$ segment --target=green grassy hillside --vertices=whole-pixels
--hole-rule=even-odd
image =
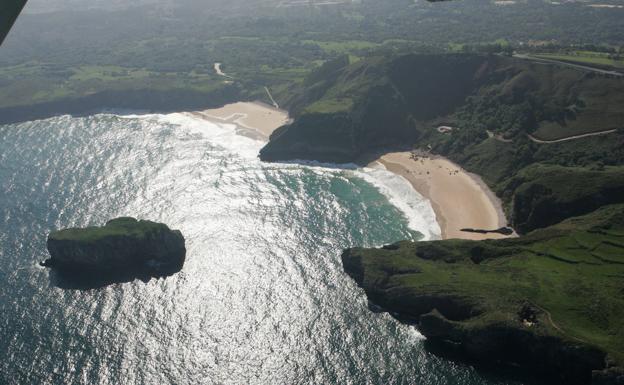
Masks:
[[[347,249],[342,256],[345,269],[364,289],[370,300],[388,310],[419,323],[421,331],[431,339],[451,340],[460,345],[463,353],[477,360],[508,361],[537,370],[565,384],[586,384],[591,381],[592,371],[601,371],[610,366],[624,367],[624,206],[607,206],[589,215],[568,220],[558,225],[533,232],[522,238],[478,242],[472,241],[402,242],[379,249]],[[594,377],[605,375],[597,372]]]
[[[418,148],[449,157],[468,170],[479,174],[502,199],[513,225],[524,237],[484,242],[452,240],[413,243],[403,242],[378,249],[347,249],[343,254],[344,269],[362,286],[371,301],[404,320],[415,322],[430,341],[451,341],[446,347],[478,362],[493,365],[505,363],[542,374],[559,384],[621,384],[624,374],[624,295],[624,130],[624,79],[602,76],[573,69],[527,62],[507,57],[474,55],[409,55],[392,58],[373,58],[354,61],[346,57],[327,63],[291,92],[289,103],[296,121],[277,130],[261,153],[263,160],[302,159],[343,162],[368,160],[383,151]],[[540,143],[537,139],[549,140],[614,129],[608,134],[551,143]],[[441,124],[455,128],[448,134],[434,130]]]
[[[624,166],[624,104],[619,100],[624,93],[624,79],[601,76],[573,69],[532,63],[509,57],[459,54],[445,55],[407,55],[394,58],[374,58],[352,62],[345,58],[327,63],[309,77],[289,101],[296,121],[276,131],[260,154],[263,160],[304,159],[338,162],[364,161],[378,152],[402,149],[421,148],[449,157],[470,171],[479,174],[503,199],[513,224],[522,232],[554,224],[568,217],[587,213],[606,203],[623,202],[620,168],[597,172],[607,166]],[[549,144],[537,143],[530,137],[541,131],[544,138],[559,138],[584,132],[598,132],[617,128],[609,134]],[[546,181],[554,175],[559,186],[567,186],[571,191],[552,191]],[[587,176],[601,179],[591,188],[576,183]],[[439,133],[435,128],[442,124],[456,127],[451,133]],[[566,167],[556,171],[538,165]],[[518,203],[514,205],[514,196],[518,193]],[[602,194],[600,199],[592,200],[596,194]]]
[[[516,175],[508,180],[503,188],[504,193],[512,197],[510,212],[514,225],[519,232],[523,233],[531,229],[546,227],[558,223],[566,218],[589,213],[605,205],[616,203],[624,203],[624,167],[607,167],[599,170],[580,167],[565,167],[539,164],[535,164],[524,169]]]
[[[68,241],[88,243],[97,243],[111,237],[130,237],[141,240],[149,238],[152,233],[163,231],[170,231],[166,225],[146,220],[138,220],[128,217],[122,217],[108,221],[105,226],[97,227],[95,226],[83,228],[70,228],[52,232],[48,238],[55,241]]]
[[[371,58],[350,63],[342,59],[327,64],[311,74],[301,87],[286,103],[296,119],[294,123],[278,131],[261,153],[261,158],[267,160],[288,159],[305,157],[310,159],[345,162],[354,160],[366,153],[385,146],[403,145],[416,142],[426,128],[428,121],[450,114],[459,107],[475,87],[474,75],[484,62],[499,59],[478,56],[449,54],[445,55],[408,55],[397,59]],[[339,126],[319,122],[332,121],[335,115],[340,115]],[[333,146],[326,146],[329,141]]]
[[[406,55],[395,58],[369,58],[350,63],[343,58],[327,63],[307,78],[298,91],[294,90],[286,104],[300,120],[281,131],[262,154],[267,159],[288,158],[287,148],[298,142],[299,135],[306,136],[305,130],[322,130],[315,133],[321,142],[332,133],[332,126],[321,129],[309,127],[308,122],[325,114],[344,114],[351,121],[352,153],[343,160],[351,160],[364,153],[386,145],[414,143],[423,138],[429,141],[442,142],[431,133],[438,123],[451,123],[466,132],[453,144],[460,146],[475,144],[488,137],[487,131],[504,140],[524,140],[529,135],[540,140],[555,140],[588,133],[624,128],[624,79],[598,75],[574,69],[533,63],[508,57],[452,54],[437,55]],[[337,160],[341,156],[333,156],[320,144],[317,159],[326,156]],[[307,147],[313,147],[316,143],[306,142]]]

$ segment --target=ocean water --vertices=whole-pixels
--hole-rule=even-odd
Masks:
[[[406,181],[383,170],[363,170],[348,166],[261,163],[256,156],[263,143],[236,134],[232,126],[210,124],[181,114],[134,116],[98,115],[77,118],[66,116],[0,127],[0,384],[470,384],[509,384],[513,383],[433,355],[424,348],[424,338],[412,327],[401,324],[388,315],[369,312],[364,294],[342,270],[339,252],[349,246],[377,246],[403,239],[428,239],[440,236],[430,205],[410,189]],[[168,278],[117,284],[91,290],[65,289],[56,274],[36,265],[47,257],[45,242],[48,231],[69,226],[99,225],[122,214],[164,222],[186,235],[187,257],[183,271]]]

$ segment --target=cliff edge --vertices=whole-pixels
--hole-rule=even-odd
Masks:
[[[79,279],[94,277],[106,277],[113,281],[123,281],[129,278],[158,277],[171,275],[181,270],[185,260],[185,241],[180,231],[169,229],[165,224],[125,217],[109,220],[103,227],[71,228],[50,233],[47,240],[47,248],[51,257],[41,264],[62,272],[67,278]]]
[[[364,290],[372,303],[394,314],[397,318],[415,323],[428,340],[446,345],[469,360],[485,366],[505,364],[549,378],[551,383],[571,385],[603,384],[624,385],[624,288],[621,277],[624,273],[624,204],[604,207],[589,215],[573,218],[554,226],[534,231],[521,238],[481,241],[451,240],[413,243],[406,241],[376,249],[351,248],[342,253],[343,268]]]

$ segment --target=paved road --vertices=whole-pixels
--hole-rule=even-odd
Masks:
[[[612,70],[606,70],[594,67],[566,62],[552,59],[548,59],[540,58],[524,54],[514,54],[513,57],[520,59],[532,61],[539,63],[548,64],[553,64],[560,65],[583,70],[589,71],[602,74],[620,77],[624,76],[624,74],[620,72]]]
[[[528,138],[533,142],[542,144],[555,143],[561,142],[578,139],[587,137],[603,135],[616,132],[618,129],[612,129],[608,130],[577,135],[572,136],[554,140],[541,140],[536,138],[529,134],[527,134]]]

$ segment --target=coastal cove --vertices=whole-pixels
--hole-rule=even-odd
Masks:
[[[394,268],[404,279],[420,268],[403,267],[407,264],[420,263],[417,259],[404,259],[405,255],[431,249],[427,241],[456,238],[470,240],[505,238],[498,234],[483,234],[460,231],[464,228],[492,230],[507,224],[498,199],[479,178],[442,156],[409,151],[384,153],[374,156],[375,162],[351,163],[319,163],[304,159],[272,162],[261,162],[257,155],[268,141],[275,138],[277,129],[296,125],[287,112],[258,102],[236,102],[222,107],[163,114],[96,115],[76,118],[65,116],[40,121],[20,123],[15,127],[26,127],[26,132],[59,121],[71,128],[60,132],[60,136],[100,130],[102,122],[115,128],[110,135],[133,135],[125,139],[133,143],[140,156],[131,156],[125,181],[131,182],[136,169],[154,175],[142,177],[146,189],[129,209],[111,211],[109,217],[127,215],[152,218],[169,223],[190,235],[188,264],[178,275],[165,279],[163,284],[178,286],[199,256],[193,252],[193,238],[212,248],[214,237],[225,236],[226,242],[241,255],[265,255],[268,241],[278,245],[279,249],[270,252],[280,254],[285,251],[275,239],[283,229],[268,236],[259,230],[267,226],[266,213],[286,209],[287,215],[296,215],[304,221],[310,221],[310,212],[315,212],[311,225],[322,238],[337,231],[328,225],[333,219],[318,219],[325,215],[341,218],[352,233],[342,240],[325,244],[326,248],[308,255],[304,261],[322,254],[332,268],[330,284],[342,279],[340,286],[332,286],[341,299],[349,289],[352,306],[342,310],[363,317],[391,317],[388,313],[376,314],[369,311],[366,301],[390,312],[402,322],[406,319],[418,320],[425,315],[416,313],[394,298],[378,295],[380,288],[367,283],[377,281],[376,275],[388,267],[377,264],[377,256],[397,250],[398,260],[382,257],[383,263],[396,264]],[[505,255],[501,250],[516,250],[514,245],[524,243],[524,238],[513,238],[494,241],[510,241],[510,247],[503,243],[494,247],[457,243],[459,252],[487,265],[492,256]],[[503,378],[482,369],[492,359],[470,360],[480,368],[467,383],[484,384],[491,380],[495,383],[514,383],[506,370]],[[208,219],[226,202],[233,205],[217,216],[208,226],[185,228],[186,216],[193,219],[202,214]],[[105,222],[106,218],[84,217],[79,223],[68,217],[47,225],[48,229]],[[240,250],[240,228],[252,227],[246,244],[256,243],[255,251]],[[298,231],[294,227],[287,254],[297,255],[302,246]],[[162,142],[169,150],[155,149],[145,153],[143,147],[154,140],[158,143],[173,134],[177,143]],[[245,219],[230,219],[233,212],[248,217],[250,210],[260,217],[252,224],[247,224]],[[414,351],[421,352],[424,347],[422,337],[413,325],[400,325],[417,335],[418,344]],[[239,196],[239,190],[267,182],[271,187],[252,188],[248,196]],[[511,313],[523,309],[522,302],[514,297],[509,302]],[[392,245],[401,240],[417,241],[413,245],[422,245],[423,249]],[[597,363],[603,356],[597,354],[592,364],[581,363],[579,368],[605,368]],[[475,370],[461,363],[454,363],[462,374]],[[208,199],[208,207],[197,212],[197,200]],[[424,327],[428,340],[435,341],[438,333]],[[100,177],[101,165],[82,177]],[[97,136],[84,143],[109,143],[104,134],[101,140]],[[184,160],[187,145],[193,149],[193,160]],[[445,266],[434,266],[442,270],[434,275],[442,279],[448,270]],[[184,203],[173,197],[158,201],[170,194],[177,194],[187,199]],[[444,366],[449,362],[426,352],[426,360],[442,360]],[[56,276],[50,275],[51,287],[60,287]],[[401,345],[408,357],[415,345]],[[331,201],[346,198],[353,206]],[[457,252],[450,250],[449,262],[458,257]],[[412,377],[406,377],[396,383],[411,383]],[[299,194],[307,194],[307,198],[296,204]],[[224,189],[223,180],[231,180],[232,185]],[[224,223],[235,232],[228,230],[221,235]],[[120,200],[111,190],[111,202]],[[454,289],[459,297],[466,294],[461,290]],[[539,313],[536,317],[542,321],[546,313]],[[368,326],[359,326],[356,331],[367,330]],[[344,249],[341,263],[337,253]],[[579,378],[585,382],[587,370]],[[464,344],[471,344],[470,339],[462,339]],[[287,189],[287,194],[281,196],[281,189]],[[414,363],[413,370],[424,365]],[[380,378],[366,374],[362,378]],[[404,357],[402,363],[410,362],[410,358]],[[156,165],[163,160],[167,167]],[[531,382],[526,379],[521,379],[523,385]],[[398,225],[401,229],[399,233],[393,233]],[[521,296],[523,290],[512,289]],[[381,245],[385,245],[383,251],[376,251]],[[207,191],[222,198],[213,198]],[[540,243],[535,250],[542,252]],[[247,202],[241,210],[240,202]],[[96,154],[103,152],[88,150]]]
[[[496,363],[513,368],[520,367],[557,383],[584,384],[605,378],[608,383],[619,376],[618,369],[609,367],[605,352],[595,348],[588,340],[580,339],[559,325],[572,315],[557,313],[557,321],[553,321],[551,313],[542,307],[549,295],[540,293],[537,298],[525,297],[521,288],[525,280],[532,280],[530,271],[527,278],[516,272],[504,282],[489,283],[491,275],[505,274],[496,270],[503,264],[513,264],[515,255],[528,245],[536,255],[522,271],[544,263],[540,253],[553,247],[563,226],[553,228],[555,235],[548,231],[536,232],[533,237],[510,237],[495,233],[484,234],[462,231],[462,229],[496,229],[508,226],[500,201],[482,180],[444,157],[411,151],[386,153],[364,167],[389,171],[409,182],[410,186],[430,202],[441,230],[439,237],[424,238],[430,242],[399,242],[376,249],[348,248],[342,255],[344,270],[366,292],[371,309],[387,311],[402,322],[416,325],[438,350],[438,354],[455,354],[481,368],[490,367]],[[249,111],[257,111],[255,116],[239,106],[226,106],[224,111],[203,112],[202,117],[237,123],[239,133],[266,140],[274,132],[256,129],[254,135],[250,135],[250,125],[241,121],[270,115],[263,105],[254,105]],[[568,237],[573,240],[586,236],[586,228],[606,226],[613,220],[605,209],[600,215],[578,220],[588,222]],[[620,235],[610,235],[595,241],[610,245]],[[568,276],[565,263],[552,269]],[[606,263],[600,268],[609,269],[610,257],[596,256]],[[492,285],[486,292],[501,294],[491,299],[480,291]],[[438,291],[437,280],[447,282],[444,291]],[[492,243],[475,244],[469,241],[491,239]],[[453,240],[451,244],[432,242],[437,239]],[[290,121],[285,114],[280,119],[270,118],[283,123]],[[507,320],[518,317],[521,328]],[[592,279],[590,273],[583,271],[584,279]],[[566,293],[567,289],[557,288],[558,292]],[[518,287],[512,287],[516,279]]]
[[[409,374],[393,382],[410,384],[416,370],[427,370],[424,383],[436,384],[440,377],[426,365],[442,365],[444,373],[456,373],[468,384],[515,383],[506,371],[504,377],[435,356],[425,349],[422,337],[414,326],[400,324],[387,313],[376,314],[369,311],[366,299],[401,318],[414,310],[397,305],[393,297],[376,297],[379,287],[367,285],[368,278],[387,268],[376,264],[378,254],[398,251],[399,260],[381,258],[386,263],[397,263],[391,269],[404,279],[420,269],[404,268],[405,255],[421,249],[394,245],[396,241],[409,240],[429,251],[430,243],[422,241],[461,237],[469,240],[482,235],[460,231],[464,227],[492,229],[505,222],[496,199],[474,176],[442,157],[424,156],[409,152],[391,153],[376,157],[383,168],[369,162],[358,165],[289,160],[284,162],[261,162],[257,155],[279,127],[292,121],[287,113],[264,104],[238,102],[221,108],[164,114],[103,114],[81,117],[64,116],[7,126],[3,132],[10,147],[5,150],[5,159],[19,162],[7,170],[20,170],[37,165],[79,164],[79,173],[68,180],[86,188],[76,200],[67,191],[82,191],[53,175],[49,181],[16,181],[29,173],[20,172],[8,178],[5,189],[10,192],[20,185],[40,185],[65,201],[51,204],[64,210],[49,217],[42,230],[102,223],[109,217],[130,215],[165,222],[189,235],[188,260],[183,270],[174,276],[137,288],[136,284],[126,284],[131,290],[150,291],[155,286],[163,285],[170,290],[185,286],[192,273],[209,258],[205,269],[211,269],[216,239],[228,246],[216,248],[221,265],[214,277],[218,283],[229,274],[227,269],[245,267],[251,255],[260,258],[263,269],[274,269],[272,256],[279,255],[278,266],[291,264],[286,259],[296,256],[298,269],[306,274],[320,274],[321,287],[289,288],[283,294],[272,285],[284,278],[283,271],[270,276],[271,281],[256,290],[259,295],[286,295],[313,290],[318,296],[333,292],[332,304],[341,303],[340,316],[349,318],[336,332],[358,333],[365,339],[371,328],[388,332],[414,333],[417,342],[413,344],[386,336],[378,338],[403,352],[397,364],[410,366]],[[452,243],[468,249],[459,253],[471,256],[486,266],[490,258],[525,242],[522,237],[494,241],[512,241],[491,248],[474,244]],[[31,155],[11,154],[10,149],[21,151],[67,145],[68,156],[85,157],[79,162],[50,157],[30,164]],[[107,215],[99,210],[97,216],[80,207],[109,207]],[[57,135],[41,137],[34,134],[43,128],[57,130]],[[231,283],[224,282],[206,293],[228,291]],[[448,270],[443,266],[435,266],[436,277],[443,278]],[[59,290],[57,277],[50,275],[50,288]],[[509,303],[512,312],[523,308],[515,299]],[[360,379],[383,378],[365,371]],[[380,320],[387,322],[386,326],[361,325]],[[122,290],[119,286],[110,286],[104,293]],[[118,143],[120,153],[110,150],[111,143]],[[337,328],[330,316],[325,327]],[[317,305],[310,305],[309,312],[318,315]],[[455,251],[450,251],[448,262],[459,256]],[[256,276],[255,268],[245,268],[244,272]],[[479,208],[473,212],[461,210],[471,205]],[[118,187],[137,183],[136,187],[126,190]],[[220,298],[227,304],[233,300],[227,295]],[[395,353],[381,351],[382,356],[393,357]],[[30,258],[40,262],[41,255],[32,254]],[[9,214],[7,221],[13,221],[20,217]],[[339,251],[348,250],[340,262]],[[361,323],[353,323],[354,314],[361,319]],[[253,295],[253,304],[264,302]],[[110,172],[121,163],[122,171]],[[423,355],[416,363],[412,354]],[[284,234],[288,236],[286,245],[281,240]],[[38,145],[29,144],[31,140],[41,141]],[[327,382],[338,383],[331,375]],[[244,296],[233,301],[248,301]],[[8,247],[9,253],[21,253]],[[42,271],[33,280],[41,280]],[[204,322],[212,322],[206,313]],[[386,245],[382,251],[373,248]],[[22,272],[12,275],[17,280]],[[47,150],[38,150],[44,157]],[[450,372],[447,365],[456,365]],[[159,378],[154,371],[150,378]],[[305,331],[311,326],[300,325]],[[242,245],[254,245],[250,250]]]
[[[407,178],[416,190],[429,195],[445,239],[429,241],[404,241],[377,247],[346,248],[342,254],[343,269],[364,289],[374,311],[384,311],[416,325],[428,340],[481,367],[507,365],[559,385],[624,384],[624,339],[621,335],[624,305],[621,286],[624,186],[624,116],[619,101],[624,85],[621,79],[561,66],[546,66],[499,55],[410,55],[354,61],[346,57],[324,65],[311,76],[296,98],[296,121],[280,129],[260,152],[260,159],[277,162],[302,158],[344,163],[367,157]],[[502,204],[486,189],[478,188],[486,183],[501,198]],[[479,238],[483,234],[496,239],[473,240],[457,231]],[[399,148],[410,152],[387,153]],[[501,204],[509,218],[502,216]]]
[[[508,225],[500,200],[477,175],[469,173],[445,157],[425,155],[419,156],[411,152],[392,152],[381,156],[364,167],[387,170],[408,181],[415,191],[430,202],[441,230],[440,239],[471,239],[476,240],[505,238],[505,235],[494,233],[484,234],[462,231],[460,229],[474,229],[495,230]],[[267,142],[275,130],[292,122],[287,111],[281,110],[260,102],[238,102],[218,108],[188,113],[194,117],[218,123],[226,123],[235,125],[237,133]]]
[[[13,315],[0,331],[0,351],[15,359],[0,363],[0,379],[9,376],[24,384],[52,377],[51,383],[70,383],[77,377],[93,383],[116,381],[193,384],[209,379],[215,384],[316,383],[340,384],[346,381],[404,384],[418,382],[429,385],[450,382],[471,385],[511,385],[526,384],[438,357],[425,350],[423,338],[415,328],[399,323],[389,315],[369,312],[362,290],[343,272],[339,250],[359,245],[377,246],[405,239],[433,239],[440,234],[431,205],[412,191],[409,183],[387,171],[356,167],[330,168],[325,165],[259,162],[257,154],[264,142],[244,135],[231,123],[201,119],[190,113],[133,115],[100,114],[81,117],[62,116],[0,127],[4,172],[0,187],[7,198],[5,214],[0,223],[0,273],[7,281],[0,294],[0,311]],[[37,266],[45,257],[45,236],[53,229],[99,225],[120,215],[153,219],[183,232],[188,256],[181,271],[167,278],[121,283],[87,291],[61,289],[56,273]],[[60,349],[71,353],[61,358],[54,354]],[[139,358],[149,365],[133,365]]]
[[[20,4],[0,20],[0,268],[0,385],[624,385],[624,0],[541,1],[379,0],[0,0]]]

